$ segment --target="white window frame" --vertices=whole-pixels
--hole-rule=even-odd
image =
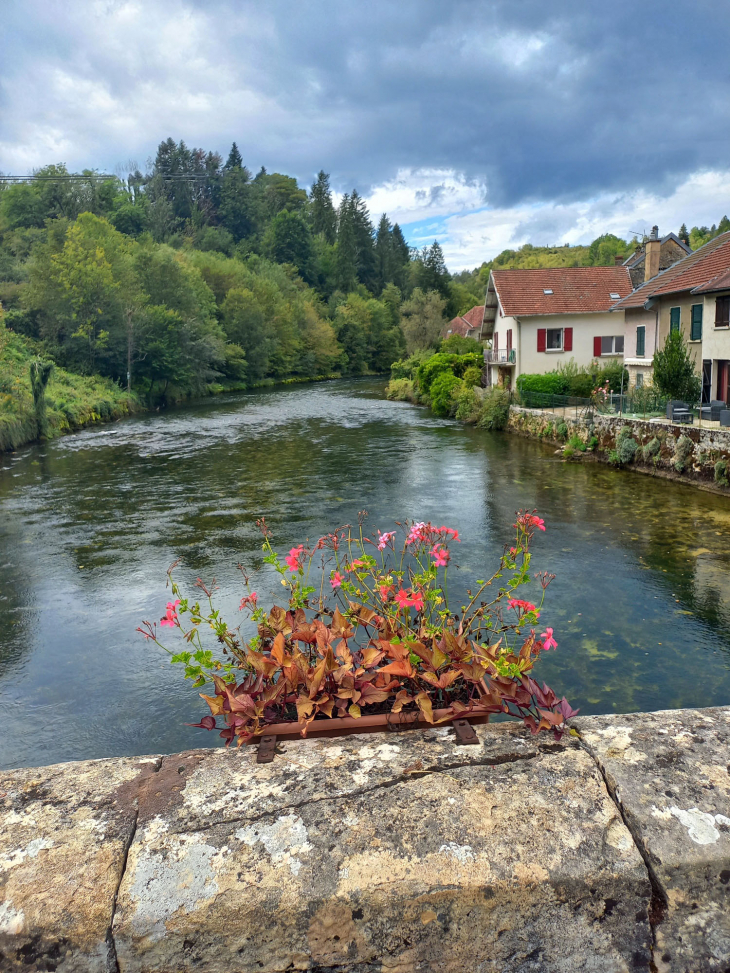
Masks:
[[[564,328],[546,328],[546,353],[562,353],[564,349]],[[552,348],[548,347],[549,340],[548,336],[552,332],[559,332],[560,336],[560,347],[556,348]]]
[[[624,335],[613,335],[609,336],[601,336],[601,357],[607,357],[623,355],[625,346],[619,351],[616,350],[616,344],[617,338],[624,342]],[[603,342],[609,339],[609,337],[612,343],[611,345],[612,351],[603,351]]]

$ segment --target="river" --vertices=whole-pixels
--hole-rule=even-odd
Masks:
[[[554,628],[559,650],[544,654],[536,673],[585,714],[730,704],[730,505],[727,500],[681,485],[587,463],[563,463],[550,447],[508,435],[471,429],[408,404],[386,401],[380,380],[342,381],[205,400],[178,410],[124,420],[0,457],[0,767],[31,766],[75,759],[168,752],[220,743],[216,734],[185,726],[207,712],[196,692],[161,651],[134,631],[142,619],[159,619],[165,610],[165,568],[180,557],[180,581],[216,578],[222,607],[233,617],[241,594],[238,562],[251,566],[260,597],[282,593],[262,558],[255,520],[265,514],[281,551],[350,521],[364,508],[374,529],[408,517],[455,526],[462,534],[449,584],[467,584],[493,566],[510,534],[516,508],[537,508],[548,528],[536,538],[534,568],[555,573],[541,621]]]

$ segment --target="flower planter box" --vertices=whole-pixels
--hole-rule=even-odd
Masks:
[[[350,717],[323,719],[316,719],[308,724],[306,737],[316,736],[326,738],[355,734],[399,732],[414,729],[426,729],[446,726],[451,722],[458,719],[465,719],[472,724],[486,724],[494,710],[478,705],[470,710],[455,714],[446,709],[437,709],[433,710],[434,724],[425,721],[417,710],[399,714],[387,713],[361,716],[357,719]],[[250,739],[247,743],[259,745],[263,735],[275,736],[279,739],[293,739],[302,737],[303,724],[296,722],[284,722],[266,725],[263,734]]]

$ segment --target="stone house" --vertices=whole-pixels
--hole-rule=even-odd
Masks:
[[[622,358],[624,350],[624,324],[611,309],[619,299],[628,296],[632,290],[630,271],[624,266],[588,267],[492,270],[488,281],[481,338],[491,340],[491,349],[485,350],[486,384],[514,387],[520,374],[553,372],[560,363],[574,359],[579,366],[589,365],[594,358]]]
[[[615,259],[628,269],[631,277],[633,287],[637,288],[660,272],[668,268],[692,252],[691,248],[672,232],[660,238],[657,226],[655,224],[649,237],[637,250],[624,260],[618,257]]]
[[[453,334],[457,334],[463,337],[473,337],[478,339],[480,337],[484,311],[484,305],[473,307],[463,315],[458,315],[448,323],[441,336],[445,339],[449,337]]]
[[[681,330],[687,341],[698,372],[703,378],[703,401],[717,400],[730,401],[730,231],[719,235],[699,249],[654,275],[637,289],[614,305],[611,313],[623,313],[625,325],[625,361],[630,377],[630,386],[640,386],[651,381],[653,373],[652,363],[655,350],[662,347],[671,330]]]

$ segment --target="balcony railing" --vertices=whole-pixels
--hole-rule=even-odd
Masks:
[[[514,349],[509,350],[484,350],[484,359],[486,364],[497,364],[514,365],[516,361],[516,354]]]

